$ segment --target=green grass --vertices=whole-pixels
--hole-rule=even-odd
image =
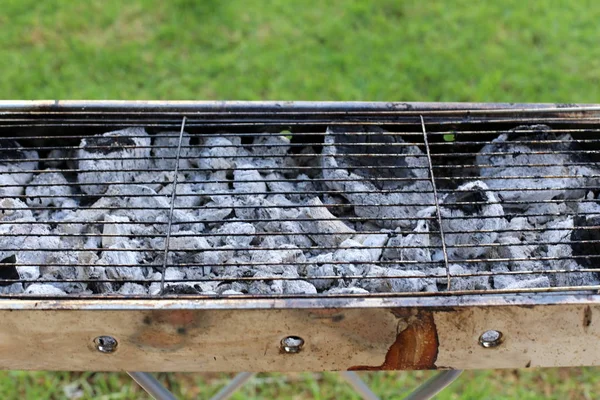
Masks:
[[[569,369],[515,370],[465,372],[453,385],[438,395],[437,400],[522,399],[526,400],[543,399],[596,399],[600,388],[600,382],[597,378],[597,369],[593,368]],[[0,375],[0,398],[5,399],[86,399],[121,400],[150,399],[126,374],[109,373],[81,373],[5,372]],[[260,374],[247,383],[233,398],[234,400],[283,399],[320,399],[361,400],[350,387],[334,373],[316,374],[304,373],[300,374]],[[205,399],[215,394],[231,376],[226,374],[158,374],[159,379],[181,399]],[[401,373],[366,373],[360,374],[383,399],[400,399],[435,372],[419,372]]]
[[[600,48],[597,44],[600,3],[591,1],[528,2],[520,0],[486,2],[427,0],[383,0],[375,2],[356,0],[310,2],[303,0],[169,0],[126,1],[4,0],[0,9],[0,96],[6,99],[233,99],[432,101],[575,102],[600,102]],[[438,399],[593,399],[600,390],[597,368],[468,372]],[[0,399],[65,399],[65,386],[89,399],[141,399],[146,397],[124,374],[20,372],[0,372]],[[279,398],[284,399],[357,399],[335,374],[274,375],[256,377],[235,399]],[[385,398],[397,398],[431,374],[429,373],[382,373],[365,375],[375,391]],[[215,392],[225,376],[177,374],[168,376],[172,390],[184,398],[204,397]]]
[[[208,0],[132,1],[4,0],[0,17],[0,93],[3,98],[146,99],[247,99],[432,101],[596,102],[600,93],[600,48],[597,44],[597,22],[600,16],[600,3],[591,1],[528,2],[520,0],[509,0],[479,3],[468,0],[445,1],[347,0],[312,2],[301,0]]]

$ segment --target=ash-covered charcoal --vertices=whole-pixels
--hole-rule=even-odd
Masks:
[[[34,177],[27,185],[25,191],[27,205],[31,207],[46,207],[50,206],[61,207],[63,203],[73,201],[69,198],[73,193],[72,187],[60,171],[54,171],[47,169]]]
[[[0,138],[0,197],[8,197],[22,195],[24,187],[31,179],[34,171],[39,168],[39,157],[36,151],[23,148],[18,142],[13,140]]]
[[[179,142],[180,132],[169,131],[159,133],[153,138],[152,151],[153,160],[156,168],[173,171],[175,166],[177,153],[179,146]],[[190,146],[190,136],[187,132],[183,132],[181,139],[181,143],[179,163],[179,169],[189,169],[193,162],[197,163],[199,156],[199,149]]]
[[[532,125],[530,126],[520,126],[507,133],[502,134],[489,144],[484,146],[476,158],[476,163],[479,167],[482,180],[492,189],[498,191],[498,198],[504,202],[504,208],[525,209],[537,202],[550,200],[556,198],[576,198],[584,196],[584,192],[578,188],[585,185],[587,175],[594,173],[590,167],[565,165],[577,161],[572,154],[566,152],[573,150],[574,141],[570,134],[555,134],[547,125]]]
[[[110,182],[131,182],[136,174],[149,168],[151,164],[150,151],[150,137],[143,128],[128,128],[82,139],[80,146],[76,152],[78,160],[78,171],[77,178],[82,192],[96,196],[106,192]]]
[[[337,190],[351,203],[357,216],[366,218],[381,226],[390,228],[414,226],[415,221],[410,219],[424,206],[433,204],[432,186],[429,180],[427,159],[421,150],[415,145],[404,142],[399,136],[391,134],[375,127],[328,127],[322,154],[323,175],[326,185],[332,190]]]
[[[493,193],[489,191],[487,185],[479,180],[461,185],[455,192],[448,195],[442,200],[440,207],[441,218],[448,258],[450,261],[472,259],[481,257],[489,251],[489,245],[497,241],[499,230],[505,229],[507,222],[505,218],[503,209]],[[424,267],[429,267],[428,262],[444,260],[440,230],[435,207],[426,207],[417,214],[421,219],[412,233],[405,237],[392,238],[388,243],[389,248],[384,251],[384,258],[389,259],[412,260],[422,262]]]
[[[193,138],[184,132],[179,166],[174,164],[180,132],[164,132],[149,136],[142,128],[131,128],[85,138],[73,155],[64,151],[34,153],[12,142],[13,162],[3,162],[8,153],[0,148],[0,171],[5,183],[17,180],[14,190],[0,200],[0,295],[24,293],[33,296],[112,294],[127,296],[186,295],[234,296],[247,295],[364,295],[370,293],[446,292],[448,271],[451,279],[450,290],[463,291],[515,290],[600,284],[600,273],[579,271],[584,268],[594,269],[600,254],[600,213],[597,191],[585,192],[576,188],[596,181],[577,178],[596,167],[560,166],[574,157],[555,152],[572,147],[569,135],[554,135],[543,126],[524,127],[535,134],[518,133],[524,126],[493,141],[477,157],[482,179],[468,175],[464,184],[447,183],[438,187],[439,215],[435,204],[424,145],[405,142],[413,133],[399,135],[374,127],[329,128],[324,136],[307,135],[308,143],[323,141],[322,146],[292,144],[284,134],[205,134]],[[48,157],[89,159],[75,163],[46,161]],[[528,205],[526,209],[511,206],[511,199]],[[525,163],[545,163],[553,165],[518,167]],[[533,139],[537,142],[526,145],[514,142]],[[523,179],[502,179],[503,175],[515,175]],[[549,156],[530,152],[556,151]],[[10,197],[25,193],[22,201]],[[442,232],[447,253],[444,258]],[[179,168],[175,186],[175,167]]]

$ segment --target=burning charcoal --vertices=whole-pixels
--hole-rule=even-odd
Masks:
[[[222,292],[221,295],[226,296],[239,295],[243,295],[243,292],[238,291],[229,289]]]
[[[430,278],[423,278],[417,277],[426,275],[421,271],[405,271],[392,268],[384,268],[374,265],[369,267],[365,275],[365,279],[359,280],[358,285],[362,288],[370,292],[408,292],[431,291],[436,291],[434,280]],[[414,278],[404,278],[411,275]]]
[[[321,246],[334,247],[340,244],[345,240],[350,238],[356,231],[349,227],[328,211],[319,198],[316,197],[306,203],[310,207],[304,207],[301,219],[313,219],[306,221],[299,221],[304,232],[317,244]]]
[[[64,159],[71,158],[70,152],[65,149],[52,149],[49,153],[45,159],[43,160],[45,165],[50,168],[53,169],[61,168],[64,164],[68,162],[68,161],[60,159]]]
[[[301,280],[285,280],[284,283],[284,293],[289,294],[317,294],[317,289],[311,283]]]
[[[173,171],[175,165],[179,141],[180,131],[175,131],[173,132],[162,132],[157,134],[153,139],[152,155],[157,168],[167,170]],[[180,157],[179,164],[179,169],[187,169],[191,168],[191,160],[196,160],[200,154],[194,155],[194,149],[190,148],[190,136],[187,132],[183,132],[181,143]]]
[[[78,182],[82,184],[80,189],[85,193],[92,195],[99,195],[107,191],[110,182],[131,182],[138,172],[131,170],[143,170],[150,167],[150,138],[143,128],[128,128],[123,130],[110,132],[103,134],[82,139],[80,146],[77,151],[78,165],[79,170],[87,170],[91,172],[78,172]]]
[[[246,193],[258,197],[266,197],[267,186],[259,172],[255,168],[253,164],[242,164],[237,167],[241,169],[234,170],[234,179],[233,184],[234,190],[238,193]]]
[[[365,248],[359,243],[351,239],[348,239],[340,244],[340,248],[333,253],[333,260],[340,263],[349,263],[347,264],[338,264],[338,268],[344,271],[343,275],[353,275],[362,274],[365,268],[365,265],[375,261],[370,250]]]
[[[414,222],[408,219],[424,206],[433,203],[432,188],[428,178],[427,159],[417,146],[406,144],[400,137],[389,134],[377,127],[357,127],[349,130],[329,127],[327,131],[322,154],[323,175],[329,188],[338,191],[353,204],[357,216],[367,218],[384,227],[391,228],[413,226]],[[368,156],[371,154],[386,154],[383,156]],[[366,168],[375,166],[381,168]],[[381,143],[388,144],[380,147]]]
[[[196,218],[200,221],[219,221],[224,219],[232,214],[234,205],[233,200],[231,196],[211,196],[211,200],[205,204],[206,208],[199,208],[196,212]]]
[[[261,295],[282,294],[284,293],[284,281],[275,279],[273,279],[278,277],[271,272],[267,270],[259,270],[254,274],[253,278],[263,278],[260,280],[255,280],[250,282],[248,289],[249,294]]]
[[[72,193],[72,189],[62,173],[49,170],[45,170],[43,173],[36,175],[26,187],[25,192],[27,197],[26,201],[28,206],[33,207],[47,207],[51,205],[56,206],[62,206],[63,202],[65,202]],[[36,186],[38,185],[50,185],[48,186]]]
[[[17,196],[23,194],[23,186],[27,184],[31,179],[33,175],[31,171],[39,168],[38,155],[36,151],[24,149],[17,141],[6,139],[0,139],[0,196],[5,197]],[[4,184],[9,187],[3,187]]]
[[[50,296],[65,296],[68,294],[56,287],[49,284],[34,283],[29,286],[25,289],[25,294],[31,295]]]
[[[498,196],[504,203],[504,207],[520,209],[527,208],[533,203],[552,199],[558,197],[571,198],[580,196],[580,190],[572,189],[584,185],[585,178],[575,178],[576,174],[585,176],[591,172],[586,168],[564,166],[573,161],[570,154],[559,153],[539,154],[531,154],[537,152],[557,152],[571,150],[573,138],[568,134],[556,135],[547,125],[533,125],[531,126],[520,126],[500,136],[484,147],[476,158],[476,164],[480,166],[480,173],[485,182],[491,189],[498,190]],[[544,140],[564,141],[560,143],[533,143],[527,144],[511,143],[515,141],[546,141]],[[521,204],[514,204],[506,203],[520,200]],[[531,133],[519,133],[523,130],[535,131]],[[542,164],[545,166],[528,166],[532,164]],[[504,177],[517,177],[517,179],[508,179]],[[554,178],[557,176],[566,176],[566,178]]]

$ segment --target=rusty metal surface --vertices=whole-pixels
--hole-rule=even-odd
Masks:
[[[227,309],[99,310],[52,310],[0,311],[0,365],[5,369],[191,371],[280,371],[383,370],[506,368],[600,365],[600,304],[580,298],[576,301],[557,302],[552,305],[513,305],[441,307],[430,306],[370,308]],[[117,350],[109,354],[98,352],[93,339],[101,335],[109,335],[118,341]],[[480,346],[480,335],[491,329],[501,332],[504,339],[498,347],[488,348]],[[298,336],[304,340],[303,350],[292,354],[281,351],[281,340],[288,336]]]

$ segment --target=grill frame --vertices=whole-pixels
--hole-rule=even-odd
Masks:
[[[283,371],[363,369],[508,368],[538,366],[600,365],[600,347],[596,344],[600,326],[592,316],[600,312],[600,287],[586,287],[568,294],[558,288],[542,293],[511,294],[500,291],[484,295],[473,291],[450,295],[417,293],[400,297],[389,294],[367,297],[352,295],[328,297],[287,296],[279,298],[229,298],[81,299],[8,298],[0,300],[0,316],[5,323],[0,325],[0,356],[3,368],[65,370],[226,371]],[[300,124],[318,124],[320,117],[347,119],[349,124],[356,123],[352,118],[380,118],[374,125],[397,118],[434,119],[439,116],[446,122],[495,118],[499,121],[515,124],[525,124],[542,119],[557,123],[600,124],[600,105],[545,104],[318,102],[18,101],[0,101],[0,128],[7,132],[33,126],[50,128],[62,125],[104,127],[108,121],[114,126],[129,126],[138,123],[179,129],[182,117],[188,117],[187,126],[204,126],[233,117],[245,119],[243,124],[279,124],[283,116]],[[306,342],[303,352],[291,355],[280,352],[280,340],[287,335],[301,336]],[[118,350],[112,354],[101,354],[94,348],[94,337],[110,334],[119,340]],[[501,330],[506,340],[497,348],[483,348],[478,337],[487,329]]]

